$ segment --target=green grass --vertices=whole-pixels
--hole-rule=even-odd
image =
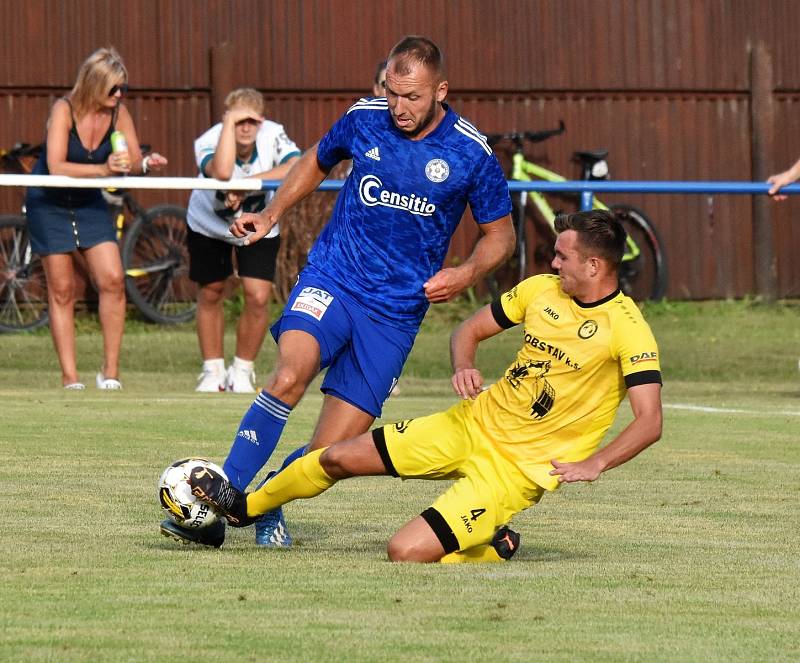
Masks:
[[[592,484],[564,487],[515,520],[524,545],[510,564],[450,567],[389,564],[385,559],[385,543],[397,527],[426,507],[445,485],[374,477],[344,482],[317,499],[291,505],[288,512],[297,546],[285,551],[257,550],[250,530],[230,530],[224,549],[214,551],[183,548],[159,536],[155,483],[163,467],[179,456],[203,454],[222,462],[249,396],[193,394],[198,362],[193,327],[163,329],[131,321],[125,338],[122,393],[63,392],[48,333],[0,337],[0,510],[0,661],[157,661],[181,658],[221,661],[457,661],[481,659],[579,661],[792,661],[800,659],[800,539],[797,510],[800,493],[800,340],[796,304],[727,303],[650,305],[646,312],[660,341],[665,380],[665,438],[638,458]],[[447,340],[450,328],[468,309],[457,303],[433,311],[410,358],[400,397],[388,400],[385,419],[422,415],[448,406]],[[321,400],[313,388],[291,417],[275,459],[310,436]],[[513,331],[494,339],[479,357],[488,377],[497,377],[515,351],[519,338]],[[91,378],[100,356],[97,323],[89,319],[80,322],[79,355],[84,379]],[[275,355],[268,343],[258,365],[263,375]],[[625,403],[615,430],[630,417]]]

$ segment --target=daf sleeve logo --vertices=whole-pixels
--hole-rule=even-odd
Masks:
[[[433,159],[426,164],[425,171],[426,177],[431,181],[437,183],[443,182],[449,175],[449,166],[444,160],[436,158],[438,159]]]
[[[631,366],[642,362],[655,361],[657,360],[657,352],[643,352],[636,355],[631,356],[630,360]]]
[[[580,327],[578,331],[578,336],[582,339],[586,340],[594,336],[598,329],[597,321],[591,320],[586,320]]]

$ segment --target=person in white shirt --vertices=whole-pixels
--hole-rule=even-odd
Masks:
[[[247,246],[230,232],[230,224],[243,212],[256,213],[263,210],[273,193],[264,191],[242,192],[231,191],[194,190],[190,198],[188,212],[188,246],[190,258],[190,279],[198,283],[197,332],[203,364],[196,391],[203,392],[230,391],[244,393],[254,391],[254,362],[263,342],[269,322],[269,309],[280,239],[278,225],[274,227],[265,240]],[[193,144],[200,176],[225,180],[240,178],[283,179],[300,155],[300,150],[286,134],[282,125],[265,119],[263,95],[253,88],[238,88],[229,93],[226,99],[223,120],[201,135]],[[224,316],[225,282],[234,272],[233,253],[236,257],[236,269],[244,292],[244,308],[237,326],[235,357],[226,371],[224,353]]]

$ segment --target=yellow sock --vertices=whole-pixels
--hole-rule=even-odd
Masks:
[[[309,498],[319,495],[336,483],[322,468],[319,459],[325,449],[319,449],[310,452],[293,462],[255,492],[248,494],[247,499],[247,512],[249,517],[254,517],[272,510],[286,503],[299,498]]]
[[[486,544],[473,547],[463,551],[458,551],[447,554],[440,559],[440,563],[448,564],[467,563],[492,562],[501,562],[506,561],[498,555],[497,551],[490,545]]]

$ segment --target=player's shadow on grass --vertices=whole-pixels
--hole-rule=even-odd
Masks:
[[[538,563],[561,562],[568,560],[575,560],[583,558],[587,559],[591,556],[585,554],[577,553],[573,550],[552,547],[548,548],[531,546],[526,546],[523,539],[520,549],[515,555],[511,561],[514,562],[533,562]]]

